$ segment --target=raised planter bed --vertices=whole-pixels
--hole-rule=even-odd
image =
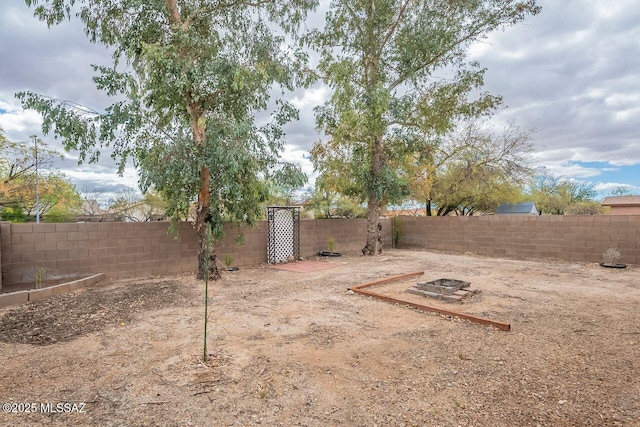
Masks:
[[[41,287],[37,289],[30,289],[0,294],[0,308],[8,306],[24,304],[31,302],[40,300],[64,293],[73,291],[98,282],[106,278],[105,273],[100,273],[81,278],[69,279],[68,282],[46,287]]]

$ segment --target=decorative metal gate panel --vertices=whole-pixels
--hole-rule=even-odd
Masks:
[[[272,206],[267,208],[268,232],[268,241],[267,254],[268,262],[273,264],[296,260],[300,259],[300,207]]]

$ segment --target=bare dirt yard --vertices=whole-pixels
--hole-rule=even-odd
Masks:
[[[78,292],[0,311],[0,401],[16,412],[0,414],[0,425],[212,426],[640,426],[640,268],[605,269],[595,264],[503,259],[420,251],[392,250],[379,257],[345,257],[324,261],[337,264],[336,268],[307,273],[280,271],[261,266],[225,274],[222,280],[210,284],[209,362],[202,363],[204,284],[188,275],[104,282]],[[425,276],[370,289],[416,302],[510,323],[510,333],[349,293],[347,287],[393,275],[424,270]],[[443,278],[466,280],[483,292],[462,304],[438,301],[404,292],[415,281]]]

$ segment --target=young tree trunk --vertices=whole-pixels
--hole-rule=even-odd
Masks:
[[[209,192],[210,180],[210,174],[208,168],[202,167],[200,175],[201,183],[197,201],[197,207],[195,227],[198,244],[198,268],[197,279],[204,280],[209,274],[209,279],[218,279],[220,275],[217,264],[216,252],[213,246],[213,239],[210,239],[209,248],[207,248],[207,230],[211,221],[210,208],[210,196]],[[207,258],[208,260],[208,270],[207,267]]]
[[[425,212],[426,210],[426,216],[432,216],[432,212],[431,207],[432,202],[430,198],[426,200],[426,207]]]
[[[218,279],[220,275],[217,265],[216,253],[213,247],[213,241],[209,242],[209,250],[207,250],[207,230],[211,221],[210,192],[210,171],[206,166],[202,166],[200,173],[200,186],[196,208],[196,220],[195,224],[196,234],[198,241],[198,268],[197,279],[204,280],[208,275],[210,279]],[[206,142],[206,135],[203,117],[196,105],[191,104],[189,109],[192,119],[191,127],[196,147],[202,148]],[[207,267],[207,259],[208,261],[208,270]]]
[[[208,274],[210,279],[215,279],[220,277],[219,271],[217,265],[216,253],[213,247],[213,242],[209,242],[209,250],[207,250],[207,230],[211,221],[210,194],[210,170],[203,165],[200,171],[200,187],[196,207],[195,229],[198,242],[198,269],[197,278],[203,281]],[[202,149],[206,142],[206,133],[203,109],[194,99],[193,95],[189,89],[185,94],[187,105],[187,111],[190,117],[191,123],[191,128],[195,146]],[[173,25],[173,32],[180,31],[182,24],[180,13],[176,0],[165,0],[168,13],[168,19]],[[207,270],[207,259],[209,268]]]

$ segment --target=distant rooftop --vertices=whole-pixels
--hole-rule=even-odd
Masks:
[[[601,204],[604,206],[640,206],[640,195],[631,195],[629,196],[610,196],[605,198]]]
[[[523,202],[521,203],[516,203],[512,204],[506,203],[501,204],[496,211],[496,214],[528,214],[533,212],[538,213],[534,202]]]

